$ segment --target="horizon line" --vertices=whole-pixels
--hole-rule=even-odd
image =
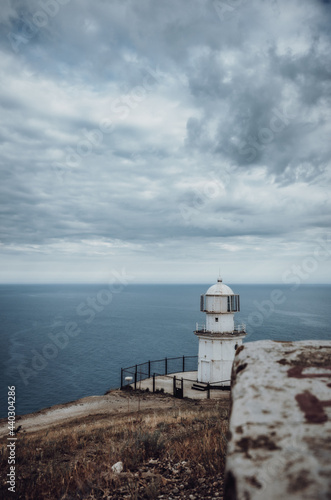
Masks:
[[[106,282],[76,282],[71,282],[0,282],[0,286],[15,285],[101,285],[106,286],[110,284]],[[331,282],[324,282],[302,283],[298,284],[278,282],[271,281],[269,282],[239,282],[235,281],[233,282],[229,281],[228,284],[233,285],[279,285],[283,286],[290,287],[296,286],[296,288],[303,285],[306,286],[327,285],[327,286],[331,285]],[[138,285],[205,285],[209,286],[211,282],[158,282],[157,281],[147,282],[141,281],[143,282],[132,282],[124,284],[125,286]]]

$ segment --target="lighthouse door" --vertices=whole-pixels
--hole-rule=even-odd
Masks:
[[[201,360],[201,381],[207,383],[211,382],[210,381],[210,363],[209,361]]]
[[[183,378],[179,379],[175,378],[177,377],[175,375],[173,378],[173,393],[174,397],[181,398],[182,400],[183,396]]]

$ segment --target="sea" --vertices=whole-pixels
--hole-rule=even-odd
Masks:
[[[120,369],[147,361],[186,355],[193,356],[198,354],[198,340],[194,333],[196,323],[203,324],[205,316],[200,310],[200,295],[207,291],[209,284],[122,285],[110,288],[106,285],[56,284],[50,285],[0,285],[0,373],[1,377],[0,398],[0,418],[7,417],[7,401],[8,387],[15,386],[17,416],[91,395],[101,395],[110,389],[120,387]],[[331,285],[266,285],[230,284],[234,292],[240,294],[241,311],[234,316],[237,324],[245,323],[247,332],[246,342],[268,339],[288,341],[293,340],[331,340]]]

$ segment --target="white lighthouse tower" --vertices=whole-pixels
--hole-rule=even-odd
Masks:
[[[232,365],[236,349],[241,345],[246,333],[244,325],[234,326],[234,313],[240,310],[240,298],[226,285],[222,281],[222,279],[218,279],[217,283],[209,288],[205,294],[201,295],[200,306],[200,310],[206,313],[206,325],[196,325],[195,333],[199,339],[198,370],[198,382],[209,383],[216,386],[229,386],[230,384]]]

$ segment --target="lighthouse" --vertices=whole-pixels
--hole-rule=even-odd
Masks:
[[[234,313],[240,311],[240,299],[239,295],[234,293],[230,287],[224,284],[220,278],[219,278],[216,284],[210,287],[205,294],[201,295],[200,300],[200,310],[206,313],[206,323],[203,325],[196,325],[195,335],[199,337],[198,370],[198,382],[207,383],[216,386],[230,386],[232,365],[234,358],[236,349],[241,345],[246,334],[245,325],[239,325],[235,326],[234,319]]]

